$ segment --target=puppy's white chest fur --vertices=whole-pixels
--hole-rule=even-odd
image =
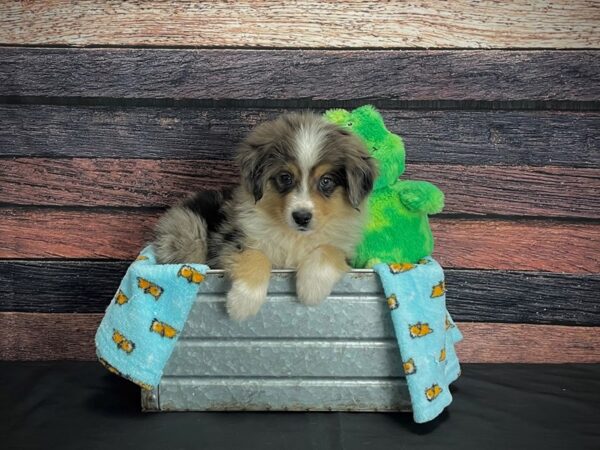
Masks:
[[[248,238],[246,246],[262,251],[270,260],[275,269],[297,269],[302,262],[306,260],[309,254],[319,247],[325,245],[337,247],[349,257],[353,255],[355,243],[360,239],[362,220],[362,215],[357,213],[355,217],[348,217],[348,221],[338,227],[331,223],[324,227],[310,232],[302,232],[294,230],[284,223],[274,223],[271,217],[258,209],[247,211],[246,219],[241,222],[241,227]]]

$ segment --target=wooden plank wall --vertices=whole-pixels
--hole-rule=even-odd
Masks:
[[[409,178],[435,181],[447,193],[447,209],[432,221],[437,240],[436,256],[447,269],[449,307],[467,337],[458,349],[464,362],[600,362],[600,36],[600,7],[597,1],[494,2],[461,0],[450,2],[276,2],[272,1],[216,2],[2,2],[0,13],[0,359],[94,359],[93,333],[129,262],[148,238],[158,215],[169,204],[194,189],[232,185],[236,171],[230,159],[235,145],[252,126],[287,110],[358,106],[368,102],[380,107],[391,129],[406,137]]]

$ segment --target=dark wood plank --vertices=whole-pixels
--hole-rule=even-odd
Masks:
[[[461,321],[580,325],[600,325],[600,303],[597,293],[600,288],[600,275],[569,275],[527,272],[456,270],[446,270],[446,276],[448,289],[447,300],[449,311]]]
[[[325,47],[510,48],[599,48],[600,40],[597,33],[598,7],[593,0],[546,0],[542,7],[533,7],[527,2],[478,1],[476,5],[469,1],[438,2],[433,0],[414,2],[386,2],[355,0],[340,2],[306,1],[298,2],[282,2],[274,0],[228,2],[224,1],[205,2],[199,5],[194,2],[171,3],[158,0],[138,2],[121,1],[78,3],[75,8],[70,2],[3,2],[0,6],[0,43],[16,45],[66,45],[173,46],[319,47]]]
[[[0,96],[89,97],[264,100],[305,99],[324,101],[363,100],[392,104],[399,101],[420,100],[566,100],[597,101],[600,96],[600,59],[597,51],[510,51],[492,50],[404,51],[247,50],[123,49],[14,48],[0,48]]]
[[[0,156],[87,157],[109,157],[183,159],[231,159],[235,147],[252,127],[281,113],[284,109],[228,109],[139,107],[135,108],[96,106],[0,105]],[[594,112],[585,113],[540,111],[429,111],[381,110],[389,128],[404,137],[410,163],[426,162],[470,165],[497,164],[510,165],[592,167],[600,165],[600,113]]]
[[[12,158],[0,160],[0,203],[15,205],[162,207],[172,204],[193,190],[230,186],[236,183],[237,173],[232,163],[225,161],[113,159],[77,159]],[[446,193],[446,213],[458,214],[530,216],[582,218],[600,219],[600,169],[557,167],[466,166],[434,164],[409,164],[406,178],[427,180],[438,184]]]
[[[600,325],[600,301],[597,294],[600,289],[600,275],[565,275],[531,272],[485,271],[448,269],[446,273],[448,290],[448,307],[454,318],[461,321],[580,325]],[[0,306],[0,311],[82,313],[102,312],[115,293],[129,263],[122,262],[73,261],[0,261],[0,284],[6,293]]]
[[[489,323],[457,323],[465,338],[456,346],[461,363],[600,363],[600,355],[597,350],[600,345],[600,328],[538,325]],[[96,360],[94,336],[101,319],[102,314],[63,314],[0,312],[0,360]]]
[[[96,312],[103,312],[118,288],[121,279],[125,274],[129,262],[63,261],[15,261],[5,260],[0,262],[0,283],[5,286],[3,300],[0,304],[0,311],[53,312],[83,313]],[[23,294],[30,299],[22,303],[24,299],[18,300]]]
[[[447,268],[546,271],[568,273],[600,273],[600,225],[596,224],[562,222],[478,220],[445,219],[436,217],[431,221],[436,240],[435,257]],[[145,243],[152,239],[152,229],[160,212],[132,210],[112,211],[92,210],[76,211],[49,209],[38,210],[9,208],[2,210],[0,217],[0,258],[29,259],[63,258],[70,259],[133,259]],[[524,252],[529,247],[536,251]]]

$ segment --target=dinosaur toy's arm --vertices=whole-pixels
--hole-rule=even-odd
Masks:
[[[399,180],[392,187],[399,195],[400,200],[408,210],[428,214],[434,214],[438,213],[443,209],[444,203],[444,195],[441,190],[431,183],[425,181]]]

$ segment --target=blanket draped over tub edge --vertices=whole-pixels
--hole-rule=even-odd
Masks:
[[[129,267],[98,328],[95,339],[98,358],[107,369],[147,389],[157,387],[203,281],[209,267],[201,264],[157,264],[151,246],[147,246]],[[460,368],[454,346],[463,337],[446,309],[444,274],[439,264],[433,258],[425,258],[417,264],[379,264],[373,268],[379,276],[390,308],[412,404],[414,420],[419,423],[431,420],[441,413],[453,400],[448,386],[460,376]]]
[[[121,282],[118,290],[108,307],[96,334],[95,340],[98,358],[109,370],[122,376],[147,389],[152,389],[159,384],[164,368],[173,350],[197,295],[208,266],[196,264],[157,264],[151,246],[147,246],[130,266]]]
[[[395,332],[399,347],[412,405],[414,421],[418,423],[430,421],[439,415],[452,401],[449,385],[460,376],[460,367],[454,345],[462,339],[462,335],[446,309],[445,293],[446,289],[443,269],[432,257],[421,259],[418,264],[379,264],[374,267],[375,272],[379,275],[390,310]]]

